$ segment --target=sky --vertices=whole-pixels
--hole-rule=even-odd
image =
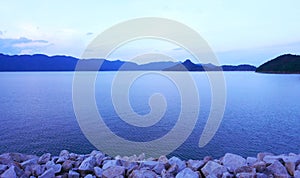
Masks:
[[[153,0],[149,1],[139,0],[116,0],[112,1],[90,0],[83,1],[79,0],[68,1],[54,0],[28,0],[24,1],[14,0],[0,0],[0,53],[15,55],[20,54],[34,54],[38,53],[50,55],[68,55],[80,58],[90,42],[99,34],[112,26],[122,22],[136,18],[149,17],[159,17],[174,20],[186,25],[198,32],[207,42],[212,49],[221,64],[248,64],[259,65],[275,57],[285,53],[300,54],[300,19],[300,0],[243,0],[189,0],[185,1],[177,0]],[[126,43],[119,48],[109,57],[113,60],[118,59],[127,60],[146,53],[159,53],[172,56],[181,61],[191,57],[187,51],[179,49],[177,45],[165,41],[150,39],[141,39]]]

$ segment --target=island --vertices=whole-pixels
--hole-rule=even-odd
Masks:
[[[263,73],[270,73],[289,74],[300,74],[300,55],[286,54],[279,56],[263,64],[256,69],[256,72]]]

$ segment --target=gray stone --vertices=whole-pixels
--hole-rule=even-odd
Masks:
[[[69,151],[65,150],[62,150],[59,155],[59,157],[67,156],[68,158],[69,154]]]
[[[222,160],[222,164],[227,168],[229,172],[233,172],[238,168],[246,165],[246,159],[245,159],[242,157],[238,155],[229,153],[226,153]]]
[[[68,178],[79,178],[80,176],[80,174],[78,172],[70,170],[68,174]]]
[[[183,161],[178,158],[174,156],[173,157],[168,160],[170,161],[168,161],[170,165],[174,165],[174,164],[178,166],[178,171],[180,171],[184,169],[185,167],[186,169],[186,166],[185,161]]]
[[[96,158],[92,156],[90,157],[89,157],[83,160],[78,169],[81,171],[93,171],[96,164]]]
[[[45,169],[45,166],[39,165],[32,165],[31,167],[32,173],[34,176],[38,176],[42,175],[45,171],[46,167]]]
[[[297,170],[299,170],[300,172],[300,164],[299,164],[296,169]]]
[[[121,161],[119,160],[105,160],[103,163],[102,169],[106,169],[110,167],[119,166],[121,166]]]
[[[164,169],[163,171],[162,169],[161,176],[163,178],[174,178],[174,174],[173,176],[172,174],[168,172]]]
[[[184,169],[177,174],[176,177],[177,178],[188,178],[186,177],[191,178],[197,178],[199,177],[198,173],[197,173],[193,171],[189,168],[186,168]]]
[[[152,170],[156,173],[159,174],[161,173],[164,168],[165,170],[165,167],[163,163],[159,162],[158,163]]]
[[[258,161],[257,158],[251,157],[247,157],[246,162],[246,163],[248,166],[252,166],[254,163]]]
[[[43,154],[40,158],[39,156],[38,163],[41,164],[46,164],[49,160],[50,162],[51,156],[51,154],[50,153],[47,153]]]
[[[208,161],[205,166],[201,169],[201,172],[206,176],[212,176],[221,177],[224,172],[226,172],[226,168],[223,166],[217,163],[212,161]]]
[[[256,178],[268,178],[268,176],[266,174],[262,173],[256,173]]]
[[[283,162],[282,156],[274,156],[268,155],[263,158],[264,163],[265,161],[267,165],[272,164],[276,161],[282,161]]]
[[[52,168],[53,169],[55,173],[57,173],[61,172],[62,166],[60,164],[56,164],[52,161],[48,161],[45,166],[46,166],[47,169],[51,169]]]
[[[256,173],[256,169],[250,166],[243,166],[239,168],[238,167],[235,171],[235,174],[242,173]]]
[[[83,177],[86,178],[93,178],[96,177],[90,174],[87,175]]]
[[[226,173],[223,173],[222,178],[233,178],[234,176],[234,175],[228,172],[224,172]]]
[[[15,166],[11,166],[10,168],[5,171],[4,170],[4,174],[3,172],[0,177],[3,178],[17,178],[17,175],[15,171]]]
[[[49,168],[51,169],[46,170],[42,175],[38,176],[38,178],[55,178],[55,173],[53,169],[54,168]]]
[[[105,170],[104,170],[102,174],[103,178],[109,178],[113,177],[124,176],[125,172],[125,168],[122,166],[113,166],[115,167],[110,167]]]
[[[197,171],[198,170],[202,167],[203,167],[205,163],[204,162],[203,160],[188,160],[187,163],[187,167],[191,168],[193,171]]]
[[[294,174],[294,178],[300,178],[300,171],[298,170],[296,170]]]
[[[20,165],[24,168],[27,166],[29,166],[37,164],[38,159],[37,158],[34,158],[30,159],[21,163]]]
[[[168,158],[165,156],[161,156],[158,158],[158,162],[160,162],[164,164],[167,164],[168,162]]]
[[[271,153],[265,152],[261,152],[263,153],[258,153],[257,156],[258,161],[263,161],[264,157],[268,155],[273,156],[273,154]]]
[[[172,167],[168,167],[170,168],[166,171],[172,175],[176,175],[179,171],[178,170],[178,165],[174,164],[172,165],[170,166]]]
[[[267,167],[267,170],[271,172],[275,177],[287,178],[289,177],[288,173],[286,169],[280,162],[276,160],[275,162],[274,160],[274,163]]]
[[[159,164],[158,163],[157,161],[144,161],[142,162],[141,163],[141,167],[147,167],[151,169],[152,169]]]
[[[157,178],[158,176],[157,174],[152,171],[148,170],[135,170],[130,174],[129,178]]]
[[[3,173],[7,168],[8,170],[8,166],[3,164],[0,164],[0,174]]]
[[[239,178],[255,178],[256,174],[254,173],[249,173],[244,172],[236,174],[236,177]]]
[[[256,170],[258,172],[264,172],[266,168],[266,163],[264,161],[260,161],[255,163],[254,162],[253,166]]]
[[[103,170],[99,167],[94,167],[94,174],[98,177],[102,177]]]
[[[290,175],[294,176],[295,168],[296,167],[295,162],[285,162],[285,166],[287,170]]]
[[[74,161],[70,160],[65,160],[67,161],[63,162],[62,167],[63,170],[67,172],[73,168]]]

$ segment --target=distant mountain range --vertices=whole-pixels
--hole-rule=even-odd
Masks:
[[[285,54],[286,55],[282,55],[263,64],[257,68],[256,72],[265,73],[285,73],[289,74],[296,73],[300,73],[300,57],[299,55]]]
[[[113,61],[102,59],[91,59],[83,60],[76,58],[68,56],[49,56],[41,54],[27,55],[6,55],[0,53],[0,71],[66,71],[76,71],[74,70],[83,71],[127,71],[142,70],[165,71],[222,71],[220,70],[229,71],[255,71],[257,67],[250,65],[237,65],[239,66],[227,65],[218,66],[211,64],[195,64],[188,59],[183,62],[155,62],[139,65],[135,63],[131,62],[117,60]],[[99,65],[101,68],[99,69]]]

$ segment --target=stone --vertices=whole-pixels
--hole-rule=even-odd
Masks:
[[[26,168],[24,167],[37,164],[38,159],[37,158],[34,158],[30,159],[26,161],[25,161],[20,164],[22,168]]]
[[[236,177],[239,178],[255,178],[256,174],[255,173],[251,173],[244,172],[236,174]]]
[[[203,160],[205,164],[209,161],[212,161],[214,159],[210,156],[205,156]]]
[[[296,169],[297,170],[299,170],[300,172],[300,164],[299,164]]]
[[[122,166],[113,166],[115,167],[110,167],[105,170],[104,170],[102,174],[103,178],[109,178],[113,177],[124,176],[125,174],[125,168]]]
[[[253,157],[247,157],[246,160],[246,164],[249,166],[251,166],[258,161],[257,158]]]
[[[246,159],[245,159],[242,157],[238,155],[229,153],[226,153],[222,160],[222,164],[227,168],[229,172],[236,172],[234,171],[238,168],[246,165]]]
[[[178,166],[178,171],[180,171],[184,169],[185,167],[186,169],[186,166],[185,161],[183,161],[178,158],[174,156],[173,157],[168,160],[170,161],[168,161],[170,165],[174,165],[174,164]]]
[[[41,164],[46,164],[49,160],[50,162],[51,156],[51,154],[50,153],[47,153],[43,154],[40,158],[39,156],[38,163]]]
[[[90,174],[87,175],[83,177],[85,178],[94,178],[94,176]]]
[[[268,178],[268,176],[266,174],[262,173],[256,173],[256,178]]]
[[[264,172],[266,168],[266,163],[264,161],[260,161],[255,163],[254,162],[253,166],[256,170],[258,172]]]
[[[276,161],[269,166],[267,168],[268,171],[272,173],[275,177],[287,178],[289,177],[288,173],[286,169],[280,162],[276,160]]]
[[[296,167],[295,162],[285,162],[285,166],[288,172],[291,176],[294,176],[295,168]]]
[[[60,164],[56,164],[52,161],[49,161],[45,164],[47,170],[48,169],[52,168],[53,169],[55,173],[57,173],[61,172],[62,166]]]
[[[148,170],[134,170],[129,176],[129,178],[157,178],[158,176],[157,174],[152,171]]]
[[[67,160],[69,159],[69,152],[66,150],[62,150],[59,155],[58,160],[57,158],[56,163],[62,163]]]
[[[92,156],[90,157],[89,157],[83,160],[78,169],[81,171],[93,171],[96,164],[96,158]]]
[[[11,166],[10,168],[5,171],[4,170],[4,174],[3,172],[0,177],[3,178],[17,178],[17,173],[15,171],[15,166]]]
[[[234,176],[234,175],[228,172],[224,172],[226,173],[223,173],[222,178],[233,178]]]
[[[68,158],[69,154],[69,151],[65,150],[62,150],[59,155],[59,157],[62,157],[67,156]]]
[[[98,177],[102,177],[103,170],[99,167],[94,167],[94,174]]]
[[[257,160],[259,161],[263,161],[263,158],[268,155],[273,156],[273,154],[271,153],[265,152],[261,152],[263,153],[258,153],[257,156]]]
[[[201,172],[206,176],[212,176],[221,177],[224,172],[226,172],[226,168],[223,166],[217,163],[212,161],[208,161],[205,166],[201,169]]]
[[[32,165],[31,168],[32,173],[34,176],[38,176],[42,175],[45,171],[46,167],[45,169],[45,166],[39,165]]]
[[[55,178],[55,173],[53,168],[51,168],[47,170],[41,175],[37,177],[39,178]]]
[[[162,178],[174,178],[174,177],[171,173],[167,172],[164,168],[164,170],[162,170],[161,174],[160,174]]]
[[[160,162],[164,164],[167,164],[168,162],[168,158],[165,156],[161,156],[158,158],[158,162]]]
[[[176,178],[187,178],[185,177],[192,178],[197,178],[199,177],[198,173],[194,172],[192,169],[188,168],[184,168],[183,170],[179,172],[176,176]]]
[[[239,168],[238,167],[235,171],[235,174],[242,173],[256,173],[256,169],[250,166],[243,166]]]
[[[102,169],[104,169],[104,170],[110,167],[119,166],[121,166],[121,161],[119,160],[105,160],[103,163]]]
[[[159,162],[154,161],[145,161],[141,162],[141,167],[149,167],[147,168],[152,169],[159,164],[157,163]]]
[[[68,178],[79,178],[80,176],[80,174],[78,172],[70,170],[68,174]]]
[[[268,155],[263,158],[264,163],[265,161],[267,165],[273,164],[276,160],[277,161],[283,162],[282,156],[278,156]]]
[[[191,168],[193,171],[196,171],[203,167],[205,163],[204,162],[203,160],[191,160],[191,159],[187,161],[187,167]]]
[[[62,166],[62,170],[67,172],[73,168],[74,161],[70,160],[65,160],[67,161],[63,162]]]
[[[159,174],[161,173],[164,168],[165,170],[165,167],[163,163],[159,162],[158,163],[152,170],[156,173]]]
[[[170,168],[166,171],[172,175],[176,175],[179,171],[178,170],[178,165],[174,164],[172,165],[170,166],[172,167],[168,167]]]
[[[3,164],[0,164],[0,174],[1,174],[6,170],[8,169],[8,166]]]
[[[297,169],[294,173],[294,178],[300,178],[300,171],[298,170]]]

